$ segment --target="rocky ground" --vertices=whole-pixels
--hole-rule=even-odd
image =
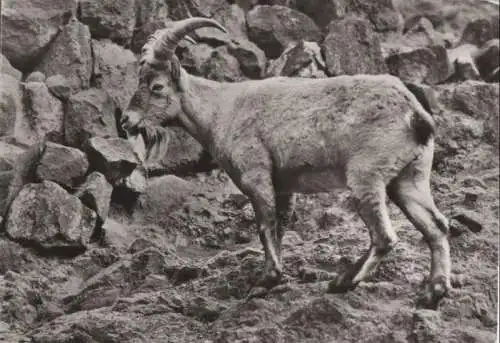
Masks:
[[[485,1],[468,1],[262,0],[147,0],[85,0],[3,1],[1,15],[2,31],[0,68],[0,342],[68,343],[73,342],[254,342],[494,342],[497,336],[499,211],[499,123],[499,51],[498,6]],[[229,35],[202,28],[193,35],[199,44],[182,44],[176,52],[188,72],[229,83],[273,76],[320,77],[362,73],[391,73],[410,83],[428,99],[438,126],[432,186],[438,207],[451,219],[452,291],[436,310],[422,309],[417,301],[429,269],[429,251],[419,234],[393,204],[389,210],[401,241],[371,278],[347,294],[325,294],[328,282],[368,248],[369,234],[352,210],[348,191],[297,197],[297,218],[285,236],[283,258],[287,282],[261,297],[246,298],[264,263],[251,205],[196,142],[179,129],[173,131],[168,153],[159,164],[143,167],[117,123],[136,87],[137,54],[148,35],[158,28],[191,15],[215,17],[228,29]]]

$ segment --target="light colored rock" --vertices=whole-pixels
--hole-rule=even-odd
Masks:
[[[48,77],[58,75],[64,76],[67,80],[72,92],[77,92],[83,89],[89,88],[92,71],[92,54],[90,40],[91,38],[89,28],[85,25],[79,22],[76,18],[72,18],[50,45],[47,52],[44,54],[42,59],[36,70],[43,72]]]
[[[119,108],[123,110],[127,108],[129,102],[137,87],[138,79],[137,69],[138,65],[137,60],[132,51],[125,49],[118,45],[108,40],[93,40],[92,44],[94,56],[95,70],[95,74],[97,87],[108,93],[114,100],[117,104]]]
[[[71,96],[68,101],[64,124],[65,140],[68,145],[79,148],[82,148],[89,138],[94,137],[118,137],[115,117],[116,105],[112,98],[105,91],[94,88],[77,93]]]
[[[60,26],[66,23],[70,16],[76,14],[77,4],[77,0],[50,0],[46,1],[34,0],[27,0],[25,1],[6,1],[2,2],[1,22],[2,22],[2,52],[14,67],[22,71],[27,71],[32,70],[34,61],[39,58],[49,44],[59,32]]]
[[[44,249],[73,248],[82,249],[87,245],[94,229],[96,217],[95,213],[84,206],[76,196],[71,195],[55,183],[48,180],[41,183],[25,185],[10,207],[6,221],[6,232],[12,239],[29,244],[34,244]]]
[[[269,76],[278,76],[301,77],[315,78],[326,77],[325,71],[326,69],[326,65],[321,54],[321,49],[317,43],[300,41],[299,43],[295,45],[291,44],[283,53],[279,58],[270,62],[266,74]]]
[[[12,66],[6,57],[1,53],[0,54],[0,75],[5,74],[9,75],[16,79],[17,81],[21,81],[22,76],[22,72],[21,72]]]
[[[9,74],[0,73],[0,136],[12,136],[14,132],[16,120],[21,119],[23,115],[22,102],[22,92],[19,81],[16,78]]]
[[[16,120],[15,135],[16,140],[22,144],[31,145],[47,136],[56,137],[62,137],[64,121],[64,110],[62,102],[51,94],[45,83],[41,82],[28,82],[22,84],[23,98],[23,105],[24,111],[22,117]]]
[[[106,179],[104,175],[98,172],[93,172],[88,175],[84,183],[80,185],[75,195],[78,196],[84,205],[96,212],[97,216],[101,223],[105,222],[108,216],[109,209],[113,187]]]
[[[348,75],[359,74],[378,74],[386,72],[386,67],[382,56],[382,52],[380,42],[373,30],[370,23],[366,20],[354,18],[345,18],[345,19],[334,21],[326,28],[328,33],[322,44],[325,60],[329,75],[334,76],[346,74]]]

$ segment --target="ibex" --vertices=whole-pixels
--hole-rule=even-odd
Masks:
[[[352,193],[359,214],[370,231],[371,244],[366,253],[350,268],[329,283],[328,291],[332,293],[351,290],[371,273],[397,242],[397,236],[391,224],[386,205],[387,197],[399,206],[411,222],[423,235],[431,251],[432,259],[429,282],[424,294],[429,303],[436,304],[450,289],[450,263],[447,219],[437,208],[431,195],[430,178],[434,147],[435,125],[433,119],[416,97],[398,78],[388,75],[361,75],[314,79],[278,77],[234,83],[217,82],[187,74],[174,53],[179,42],[188,34],[201,27],[212,27],[227,32],[218,22],[207,18],[190,18],[178,22],[171,28],[156,31],[143,47],[140,63],[138,88],[121,120],[124,130],[143,130],[148,147],[167,142],[165,130],[159,128],[156,135],[146,117],[162,118],[164,125],[180,125],[202,145],[245,195],[249,198],[254,209],[265,256],[265,265],[259,285],[270,288],[280,282],[282,267],[280,259],[281,241],[292,212],[295,193],[326,192],[338,187],[347,187]]]

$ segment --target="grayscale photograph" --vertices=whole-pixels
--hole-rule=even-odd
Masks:
[[[499,127],[500,41],[498,0],[0,0],[0,343],[494,343],[499,343]]]

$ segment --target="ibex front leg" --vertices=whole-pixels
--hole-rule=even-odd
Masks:
[[[240,185],[241,190],[249,197],[254,209],[257,224],[259,231],[259,236],[265,252],[265,264],[263,273],[258,285],[261,286],[271,288],[279,284],[282,274],[282,269],[278,245],[277,224],[275,194],[272,181],[270,170],[266,168],[258,168],[247,171],[242,175]]]

